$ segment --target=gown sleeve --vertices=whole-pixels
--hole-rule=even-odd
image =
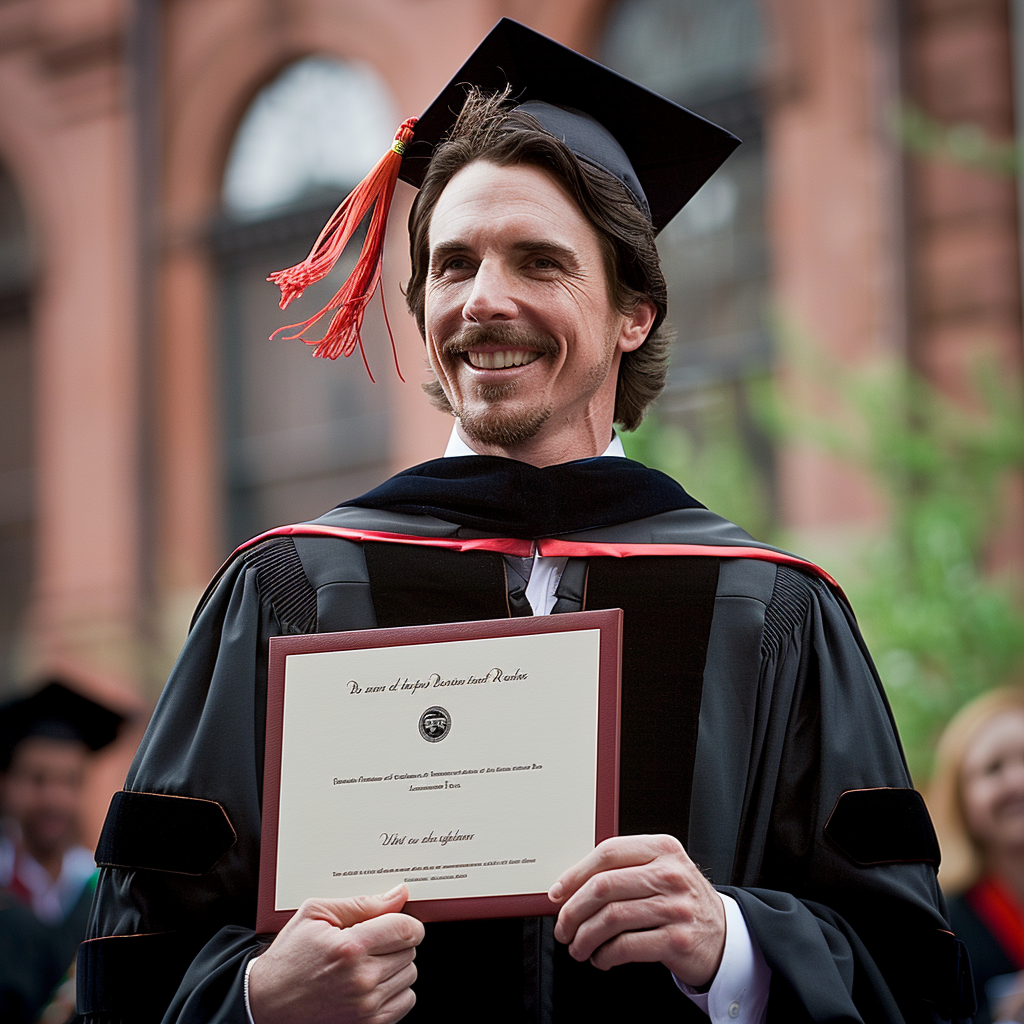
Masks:
[[[96,856],[102,867],[86,939],[79,950],[78,1009],[87,1024],[160,1020],[179,1022],[247,1022],[243,993],[245,963],[263,947],[254,930],[259,845],[267,650],[270,635],[292,631],[259,596],[255,569],[240,559],[221,579],[199,615],[161,697],[122,791],[114,797]]]
[[[763,739],[747,797],[749,811],[739,843],[739,887],[719,887],[738,901],[772,974],[768,1021],[921,1022],[968,1020],[974,1007],[967,955],[949,929],[936,876],[939,849],[922,799],[912,788],[886,698],[851,611],[823,583],[801,576],[802,599],[789,601],[789,614],[768,616],[759,691]]]

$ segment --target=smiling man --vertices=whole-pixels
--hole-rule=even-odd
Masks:
[[[421,188],[410,217],[412,274],[406,294],[434,375],[427,393],[457,418],[446,458],[416,466],[310,524],[274,530],[242,547],[211,586],[101,841],[97,859],[105,865],[80,966],[80,1009],[90,1021],[429,1021],[605,1021],[644,1020],[917,1022],[961,1019],[970,1013],[970,985],[960,945],[948,929],[935,877],[937,847],[923,803],[911,786],[882,689],[843,597],[823,571],[758,542],[703,507],[672,480],[624,458],[612,424],[633,430],[664,385],[669,347],[666,291],[653,239],[737,144],[728,133],[516,24],[503,21],[421,119],[410,143],[396,141],[403,176]],[[421,924],[401,912],[408,892],[307,902],[276,937],[255,935],[268,639],[277,635],[571,612],[583,609],[624,609],[619,834],[550,881],[551,914],[537,918]]]
[[[457,415],[459,435],[478,453],[512,457],[539,467],[602,455],[609,441],[621,355],[638,350],[650,332],[656,313],[651,300],[638,300],[627,314],[613,305],[599,236],[566,190],[543,169],[527,164],[504,166],[480,158],[466,165],[448,184],[434,208],[428,230],[429,259],[424,288],[424,332],[430,364],[437,377],[436,401]]]

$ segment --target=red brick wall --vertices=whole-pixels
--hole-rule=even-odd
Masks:
[[[963,395],[970,367],[981,352],[992,352],[1018,372],[1022,364],[1020,270],[1016,182],[1012,176],[968,168],[943,157],[908,156],[906,173],[909,351],[913,362],[952,394]],[[991,140],[1008,141],[1014,134],[1012,55],[1008,0],[905,0],[903,25],[904,87],[909,101],[943,125],[971,124],[980,126]]]

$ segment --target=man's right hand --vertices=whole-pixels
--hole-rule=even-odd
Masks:
[[[345,1024],[358,1021],[385,1024],[402,1019],[413,1007],[416,998],[410,987],[416,978],[415,949],[424,936],[423,923],[399,912],[409,896],[403,884],[383,895],[338,899],[307,899],[265,952],[256,959],[249,974],[249,1007],[255,1024]]]

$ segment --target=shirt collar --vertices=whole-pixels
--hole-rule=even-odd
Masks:
[[[445,458],[453,457],[474,456],[478,454],[469,447],[458,434],[457,423],[453,428],[444,454]],[[602,453],[602,457],[626,457],[621,440],[613,430],[612,440],[607,449]]]

